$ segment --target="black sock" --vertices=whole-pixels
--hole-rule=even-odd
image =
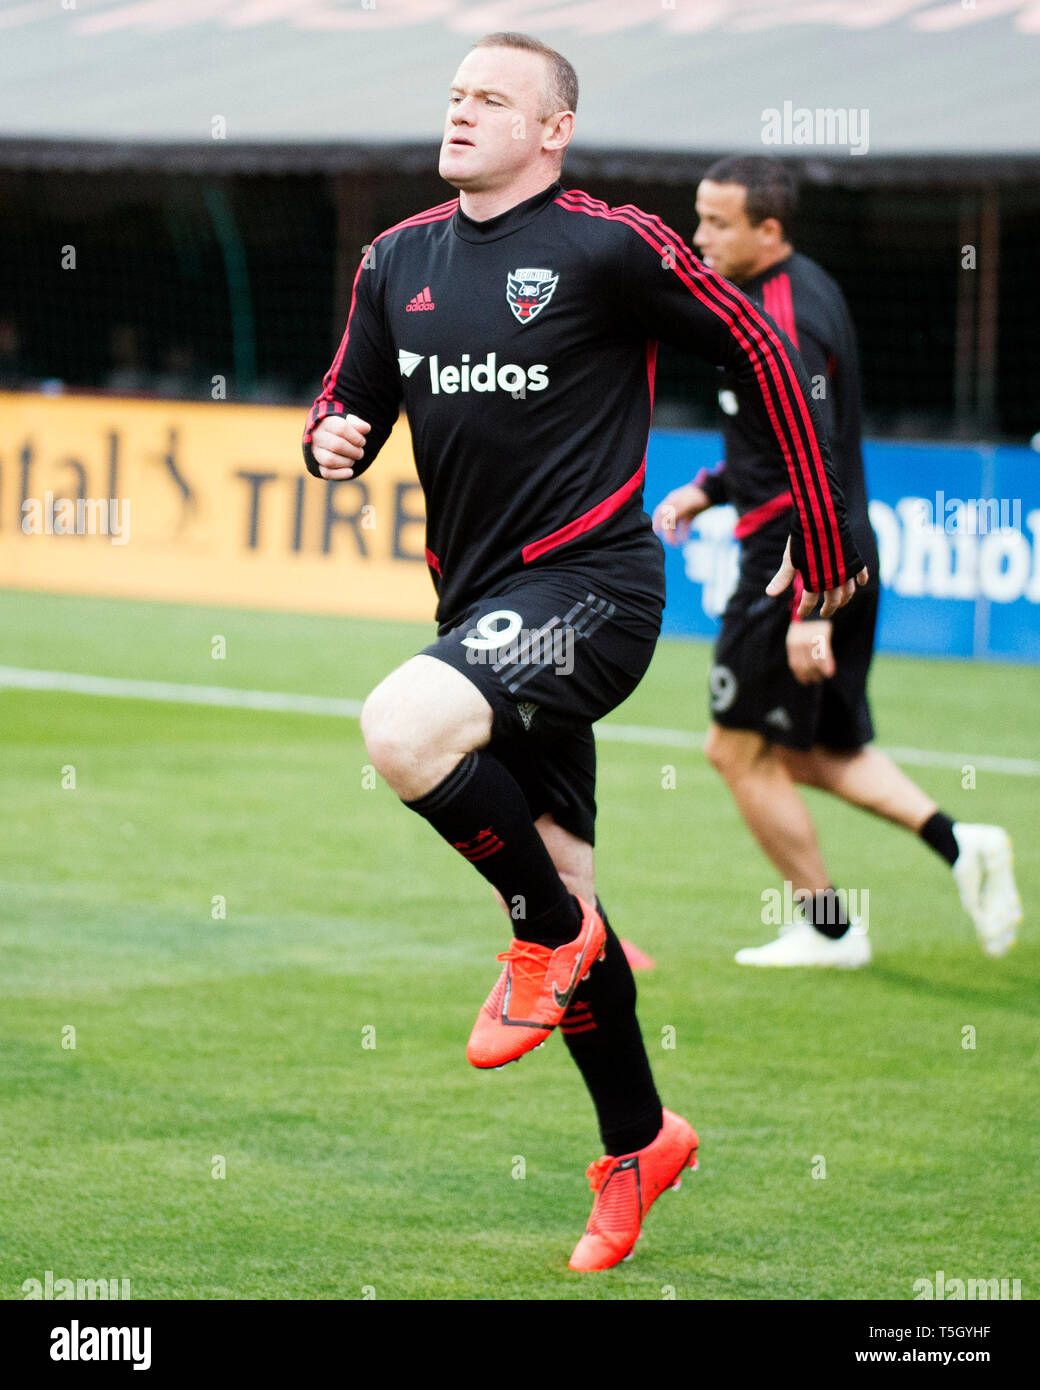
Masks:
[[[921,838],[951,866],[955,863],[959,855],[959,847],[953,832],[954,821],[940,811],[936,811],[924,824],[918,832]]]
[[[588,978],[577,990],[559,1029],[594,1101],[605,1153],[614,1156],[632,1153],[652,1143],[663,1125],[662,1111],[635,1012],[636,986],[622,947],[597,898],[597,908],[607,927],[606,958],[593,966]]]
[[[582,919],[578,905],[564,884],[534,824],[527,802],[516,779],[495,757],[485,751],[467,754],[443,781],[423,797],[403,804],[422,816],[496,888],[506,902],[516,938],[554,947],[576,938]]]
[[[832,887],[812,894],[804,903],[803,908],[806,918],[817,931],[831,939],[837,940],[845,935],[849,926],[847,908],[844,895]]]

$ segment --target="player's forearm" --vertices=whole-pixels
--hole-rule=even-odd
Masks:
[[[363,273],[365,266],[363,261],[356,274],[350,313],[336,354],[323,380],[322,388],[309,413],[303,437],[303,453],[308,472],[322,477],[314,451],[314,433],[325,419],[340,421],[352,416],[367,423],[363,457],[348,460],[355,477],[371,466],[396,423],[401,401],[400,376],[391,346],[387,343],[380,310],[380,290]]]

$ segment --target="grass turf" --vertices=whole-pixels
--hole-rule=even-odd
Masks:
[[[0,1082],[1,1298],[20,1299],[25,1279],[129,1277],[133,1298],[393,1298],[794,1299],[911,1298],[918,1277],[1021,1278],[1024,1298],[1037,1296],[1038,1256],[1021,1208],[1035,1165],[1037,954],[1028,914],[1040,884],[1035,778],[939,768],[909,770],[956,819],[1000,821],[1012,831],[1027,920],[1019,947],[1001,962],[983,958],[944,864],[907,834],[811,794],[835,881],[868,892],[875,965],[863,972],[755,972],[733,965],[733,951],[774,934],[762,921],[762,892],[777,882],[700,753],[655,745],[600,744],[599,887],[616,927],[657,958],[658,970],[639,976],[641,1020],[664,1103],[690,1117],[702,1136],[702,1169],[656,1205],[634,1261],[594,1278],[565,1270],[592,1200],[581,1174],[600,1151],[590,1105],[561,1040],[497,1074],[469,1069],[462,1048],[508,936],[483,884],[381,785],[368,789],[365,752],[354,720],[0,690],[1,895]],[[0,658],[6,665],[358,697],[429,637],[416,626],[8,593],[0,613]],[[888,658],[877,661],[872,694],[882,744],[1037,759],[1034,670]],[[666,642],[617,722],[703,730],[707,647]],[[226,638],[226,660],[210,656],[216,635]]]

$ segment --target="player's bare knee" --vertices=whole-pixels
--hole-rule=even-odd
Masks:
[[[444,664],[421,654],[393,672],[370,694],[361,711],[361,730],[371,763],[395,792],[405,800],[413,800],[429,792],[467,754],[488,744],[492,720],[491,706],[469,681]]]
[[[727,728],[712,723],[706,736],[704,750],[706,758],[727,783],[738,780],[753,772],[763,757],[768,755],[770,745],[753,731]]]
[[[377,769],[382,775],[392,756],[385,709],[380,697],[380,688],[376,689],[366,699],[362,707],[360,718],[360,730],[370,759]]]
[[[363,705],[360,722],[362,734],[370,760],[380,775],[392,785],[423,759],[426,738],[419,723],[410,719],[406,708],[402,708],[400,701],[389,697],[385,683],[371,693]]]
[[[738,761],[738,744],[733,736],[733,732],[713,723],[707,733],[704,746],[704,754],[711,765],[724,777],[735,767]]]

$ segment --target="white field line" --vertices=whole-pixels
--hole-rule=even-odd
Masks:
[[[0,666],[0,688],[76,694],[103,697],[358,719],[363,702],[344,698],[143,680],[121,679],[84,674]],[[1036,760],[911,748],[882,749],[898,763],[956,770],[969,766],[981,771],[1040,778],[1040,761]],[[703,746],[705,734],[683,730],[603,722],[596,725],[596,737],[600,741],[697,750]]]
[[[148,701],[330,716],[356,719],[360,716],[362,701],[298,694],[152,681],[102,677],[85,674],[26,669],[0,666],[0,687]]]

